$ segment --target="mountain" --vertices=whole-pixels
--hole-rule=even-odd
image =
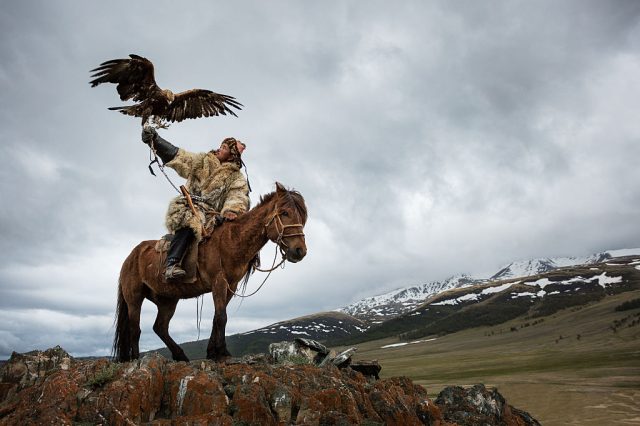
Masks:
[[[568,257],[546,258],[512,262],[501,269],[489,279],[474,277],[464,274],[455,275],[443,281],[437,281],[415,286],[393,290],[387,293],[363,299],[341,308],[337,310],[343,312],[373,324],[378,324],[411,311],[424,303],[429,297],[447,290],[472,286],[498,280],[535,275],[561,268],[578,265],[588,265],[602,262],[613,257],[612,255],[624,255],[640,253],[640,250],[621,250],[617,251],[603,252],[581,257]]]
[[[414,310],[371,327],[363,333],[346,338],[337,338],[331,341],[331,345],[347,345],[394,336],[399,336],[404,340],[451,333],[480,326],[493,326],[517,318],[532,322],[554,314],[563,309],[581,306],[617,294],[640,289],[640,256],[610,257],[604,262],[560,268],[532,276],[506,280],[492,280],[480,285],[447,290],[432,297],[421,306]]]
[[[472,286],[487,281],[482,279],[476,279],[464,274],[460,274],[449,278],[443,281],[430,282],[426,284],[399,289],[380,295],[366,298],[337,310],[373,324],[378,324],[391,318],[399,316],[416,308],[423,303],[428,297],[449,289]]]
[[[252,353],[267,352],[269,344],[286,340],[293,340],[296,336],[315,340],[324,341],[330,338],[344,338],[360,334],[368,328],[369,324],[362,320],[341,312],[333,311],[313,314],[273,324],[253,331],[227,336],[226,341],[229,351],[235,356],[240,356]],[[180,345],[190,359],[206,358],[207,340],[198,340],[184,343]],[[171,357],[170,352],[165,348],[152,351],[159,353],[166,357]]]
[[[519,316],[542,317],[563,308],[585,304],[617,292],[637,288],[640,284],[640,249],[601,253],[581,258],[551,258],[512,263],[488,279],[473,278],[467,275],[458,275],[445,280],[396,290],[382,295],[366,298],[335,311],[318,313],[280,322],[260,329],[226,337],[230,353],[236,356],[265,351],[270,343],[302,337],[323,341],[331,345],[347,345],[392,336],[422,336],[430,334],[448,333],[476,326],[497,324]],[[205,358],[207,340],[185,342],[181,345],[190,359]],[[165,356],[170,356],[167,348],[156,350]]]
[[[489,279],[496,280],[536,275],[542,273],[563,267],[599,263],[612,258],[611,254],[607,252],[603,252],[584,257],[570,257],[548,258],[542,258],[530,260],[513,262],[504,267]]]

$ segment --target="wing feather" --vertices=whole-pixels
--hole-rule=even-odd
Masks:
[[[135,101],[143,101],[149,97],[155,91],[160,90],[155,81],[154,76],[154,68],[152,62],[145,58],[131,53],[130,59],[115,59],[104,62],[99,66],[91,71],[93,80],[90,81],[91,86],[94,87],[103,83],[112,83],[117,84],[117,90],[122,101],[133,99]]]
[[[185,119],[191,119],[196,118],[231,114],[229,115],[238,116],[231,108],[239,110],[244,106],[233,97],[202,89],[192,89],[176,94],[175,99],[169,107],[171,113],[171,117],[175,117],[175,121],[181,121]]]
[[[241,110],[243,106],[233,97],[202,89],[193,89],[179,93],[170,101],[170,91],[164,91],[158,87],[155,81],[153,64],[146,58],[131,53],[128,59],[113,59],[104,62],[92,70],[92,79],[89,83],[93,87],[105,83],[112,83],[117,85],[117,90],[122,101],[133,100],[140,103],[136,105],[111,108],[125,114],[146,118],[152,115],[159,117],[171,122],[179,122],[186,119],[224,115],[230,115],[237,116],[234,110]]]

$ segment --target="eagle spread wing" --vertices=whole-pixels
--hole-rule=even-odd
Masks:
[[[93,88],[102,83],[112,83],[117,84],[117,90],[122,101],[124,101],[132,99],[137,102],[144,101],[156,92],[160,90],[155,81],[154,76],[154,68],[152,62],[145,58],[131,53],[130,59],[116,59],[104,62],[98,67],[90,71],[96,73],[91,76],[96,78],[89,82]]]
[[[243,106],[238,102],[233,97],[202,89],[193,89],[176,94],[174,100],[167,109],[166,119],[172,122],[174,121],[179,122],[188,118],[194,118],[214,116],[230,114],[236,116],[235,112],[229,108],[229,106],[239,109]]]
[[[129,59],[116,59],[104,62],[98,67],[92,70],[94,79],[89,84],[93,87],[103,83],[112,83],[117,84],[117,90],[122,101],[131,99],[139,103],[134,105],[108,108],[128,115],[142,117],[143,126],[152,115],[156,119],[174,122],[179,122],[185,119],[223,115],[229,115],[237,116],[230,107],[240,110],[243,106],[233,97],[202,89],[192,89],[174,95],[170,90],[164,90],[158,87],[155,81],[153,64],[147,59],[137,55],[131,54]]]

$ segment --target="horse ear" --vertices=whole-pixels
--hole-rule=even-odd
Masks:
[[[276,182],[276,191],[279,193],[286,192],[286,188],[281,184],[282,183]]]

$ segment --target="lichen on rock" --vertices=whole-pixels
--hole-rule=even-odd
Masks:
[[[34,365],[43,359],[42,352],[14,356],[2,369],[3,386],[11,388],[13,392],[5,392],[0,400],[0,425],[29,424],[81,424],[222,425],[337,424],[440,425],[464,424],[467,419],[480,419],[487,424],[537,425],[528,414],[509,406],[497,392],[478,387],[467,390],[456,388],[433,401],[428,398],[426,389],[405,377],[374,380],[349,367],[339,368],[331,362],[322,367],[310,364],[286,365],[271,362],[264,356],[224,364],[206,360],[187,363],[170,361],[153,353],[140,360],[116,365],[106,359],[90,360],[70,360],[66,369],[57,361],[49,364],[52,368],[34,376]],[[91,379],[104,371],[109,371],[109,378],[98,386],[90,386]],[[44,357],[52,360],[51,353]]]

